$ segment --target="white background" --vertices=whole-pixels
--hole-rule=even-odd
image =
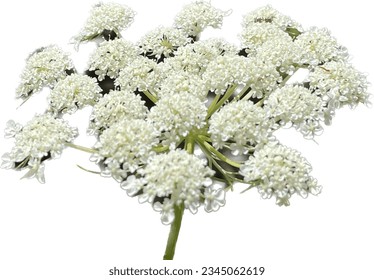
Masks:
[[[227,194],[227,205],[216,213],[208,214],[201,210],[197,215],[185,214],[174,262],[161,262],[169,228],[162,225],[156,212],[148,205],[139,205],[136,199],[129,198],[115,181],[81,171],[74,165],[79,164],[92,169],[96,168],[88,160],[89,154],[67,149],[60,160],[46,162],[46,184],[42,185],[35,180],[20,180],[22,172],[0,170],[0,279],[111,279],[107,271],[113,267],[190,267],[198,270],[203,266],[265,266],[265,275],[254,279],[374,279],[374,272],[372,266],[374,247],[373,215],[374,211],[373,160],[374,156],[373,109],[360,105],[355,111],[345,109],[338,111],[332,126],[326,128],[324,134],[316,139],[317,143],[305,140],[291,130],[285,130],[278,136],[284,143],[301,151],[314,167],[313,174],[325,188],[320,196],[306,199],[293,198],[289,208],[275,206],[274,200],[262,200],[255,190],[242,194],[238,191]],[[80,30],[94,1],[14,1],[2,2],[0,15],[1,37],[1,76],[0,131],[4,129],[7,120],[12,119],[24,123],[36,113],[42,113],[46,107],[47,90],[39,94],[16,111],[20,101],[13,99],[25,58],[37,47],[54,43],[71,53],[78,69],[83,70],[87,56],[93,49],[93,44],[82,45],[78,54],[67,42]],[[352,63],[361,71],[370,74],[369,81],[373,82],[373,16],[369,1],[238,1],[211,0],[213,5],[224,10],[233,9],[233,13],[225,19],[222,30],[207,32],[204,37],[219,36],[236,43],[243,14],[268,3],[308,27],[313,26],[328,27],[339,42],[347,47],[352,56]],[[187,1],[161,1],[127,0],[122,2],[137,11],[135,22],[123,35],[134,42],[147,31],[159,25],[171,25],[174,16]],[[85,139],[85,132],[89,111],[86,110],[69,118],[72,125],[79,126],[81,135],[76,144],[93,145],[94,139]],[[0,155],[11,149],[12,141],[1,138]],[[210,279],[224,279],[224,277],[206,277]]]

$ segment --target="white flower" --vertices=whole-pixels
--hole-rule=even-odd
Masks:
[[[207,27],[220,28],[223,22],[223,18],[232,12],[225,12],[213,7],[209,2],[201,1],[197,1],[186,6],[176,15],[174,22],[174,26],[181,29],[190,36],[194,37],[198,37],[203,30]]]
[[[10,120],[9,120],[6,125],[5,131],[5,138],[11,138],[15,137],[22,129],[24,127],[20,124],[15,122],[16,121]]]
[[[201,75],[206,69],[208,64],[219,56],[229,55],[230,56],[236,55],[239,51],[237,47],[227,42],[222,39],[216,39],[213,38],[201,41],[200,41],[180,47],[174,52],[174,56],[164,62],[170,67],[170,71],[183,71],[195,75]]]
[[[174,202],[171,200],[167,198],[165,198],[162,203],[158,201],[153,205],[153,209],[158,212],[161,212],[161,222],[166,225],[168,225],[172,223],[175,217],[174,208]]]
[[[130,26],[136,13],[132,9],[124,5],[113,3],[101,3],[92,7],[91,13],[85,24],[83,28],[78,35],[73,38],[73,40],[77,45],[82,42],[91,40],[101,35],[102,35],[108,39],[113,39],[116,37],[120,37],[120,32]]]
[[[119,71],[131,63],[135,58],[138,52],[136,46],[132,43],[123,39],[114,39],[116,40],[106,41],[102,42],[89,59],[89,70],[94,71],[97,76],[99,81],[101,81],[107,76],[113,79],[117,78]]]
[[[85,75],[77,74],[72,74],[63,80],[59,81],[51,92],[49,99],[50,106],[53,111],[57,113],[61,112],[66,113],[73,113],[79,108],[89,105],[93,106],[97,102],[100,97],[100,92],[102,91],[97,82],[96,78],[91,78]]]
[[[369,104],[368,82],[366,76],[362,73],[356,70],[353,66],[346,62],[340,61],[336,62],[332,61],[315,68],[311,71],[307,80],[310,84],[310,88],[318,95],[320,95],[325,102],[337,108],[347,105],[352,108],[361,103],[365,104]]]
[[[289,30],[290,28],[295,29],[302,32],[302,28],[299,23],[296,22],[289,17],[282,14],[278,11],[269,5],[261,7],[253,11],[246,14],[243,18],[243,22],[242,24],[245,29],[250,25],[254,23],[266,23],[274,25],[279,28],[285,31]]]
[[[265,102],[264,110],[266,111],[267,117],[273,119],[274,121],[282,126],[289,124],[293,125],[296,129],[302,132],[305,137],[311,138],[316,134],[322,132],[322,127],[320,123],[323,119],[324,111],[322,99],[306,88],[298,85],[287,85],[274,91]],[[311,126],[312,122],[315,126]]]
[[[205,125],[205,120],[207,112],[207,109],[204,103],[198,98],[186,92],[175,95],[168,95],[167,98],[161,98],[156,104],[156,106],[152,107],[148,116],[148,120],[154,124],[158,131],[163,132],[164,137],[163,142],[166,145],[174,145],[189,134],[191,131],[203,128]]]
[[[147,201],[153,203],[157,197],[155,208],[156,210],[166,212],[172,211],[172,206],[182,204],[193,213],[197,213],[197,209],[201,204],[201,191],[206,187],[210,186],[212,182],[210,178],[215,172],[206,166],[206,160],[200,159],[193,155],[188,153],[184,150],[176,149],[167,153],[159,154],[150,157],[147,163],[144,167],[139,178],[131,177],[130,185],[143,185],[142,192],[139,196],[139,201],[142,203]],[[169,214],[168,223],[172,223],[172,218]],[[157,203],[161,198],[164,198],[163,203]]]
[[[99,133],[108,128],[118,121],[126,119],[130,121],[133,119],[143,119],[146,117],[148,110],[140,96],[126,90],[120,91],[110,91],[109,94],[104,95],[94,107],[92,113],[90,117],[90,121],[88,131],[89,134]]]
[[[240,35],[240,40],[242,48],[245,49],[248,56],[252,56],[256,54],[258,48],[262,46],[266,42],[272,41],[276,44],[283,44],[292,42],[292,38],[285,32],[276,26],[271,24],[263,23],[255,23],[249,25],[245,27]]]
[[[256,49],[256,60],[262,61],[266,64],[276,66],[279,71],[282,75],[293,75],[296,69],[296,65],[300,64],[302,51],[300,50],[298,45],[293,42],[289,40],[271,40],[265,42],[260,46]]]
[[[240,169],[240,173],[244,176],[244,180],[257,187],[259,192],[263,198],[267,198],[276,197],[276,203],[281,206],[283,205],[288,206],[290,197],[296,193],[304,198],[310,193],[314,195],[320,194],[321,188],[314,178],[309,175],[312,169],[309,163],[301,156],[299,152],[279,144],[269,144],[255,151],[254,155],[249,158]]]
[[[55,118],[48,114],[43,115],[37,115],[22,128],[17,124],[13,134],[14,134],[15,143],[10,153],[7,153],[3,155],[2,167],[8,169],[12,168],[18,170],[26,168],[30,169],[28,173],[23,177],[31,177],[35,176],[40,182],[44,183],[44,176],[43,174],[44,166],[43,162],[48,159],[52,158],[53,159],[59,157],[65,147],[65,143],[72,142],[78,135],[77,129],[70,127],[65,121]]]
[[[137,90],[142,92],[148,90],[153,89],[156,82],[157,75],[155,73],[157,63],[143,56],[138,56],[128,65],[121,70],[118,77],[115,81],[115,86],[120,86],[121,90],[137,91]]]
[[[315,66],[328,61],[333,60],[347,60],[348,54],[346,48],[338,44],[335,38],[331,36],[330,32],[325,28],[320,29],[320,28],[313,27],[306,31],[296,38],[295,43],[302,51],[302,57],[301,64],[309,64]]]
[[[140,50],[143,55],[158,62],[162,61],[166,58],[172,56],[174,52],[178,47],[183,46],[187,44],[191,41],[182,30],[174,28],[168,27],[159,27],[149,32],[144,36],[140,40],[140,41],[136,44],[140,46]]]
[[[225,204],[225,191],[222,187],[218,188],[213,187],[215,186],[211,186],[204,189],[204,207],[206,212],[218,211],[221,206],[222,208]]]
[[[44,86],[52,87],[60,80],[65,78],[69,73],[74,72],[74,67],[71,60],[66,53],[65,53],[58,47],[53,45],[51,46],[41,48],[32,53],[26,61],[26,66],[21,75],[21,82],[17,89],[17,98],[27,98],[34,93],[40,91]]]
[[[259,60],[246,58],[242,56],[219,56],[208,65],[207,68],[203,75],[203,79],[205,80],[209,90],[218,94],[224,94],[230,86],[235,86],[239,85],[244,86],[248,83],[250,87],[250,92],[251,96],[261,98],[265,92],[266,93],[273,91],[278,85],[277,83],[281,78],[274,65],[269,64]]]
[[[171,71],[160,83],[160,88],[157,94],[160,98],[168,98],[172,95],[177,95],[185,93],[189,95],[194,96],[198,98],[202,101],[206,100],[208,92],[206,85],[201,77],[201,76],[182,71]]]
[[[236,102],[232,102],[224,106],[217,112],[212,115],[209,121],[209,128],[208,133],[210,133],[213,144],[216,148],[222,148],[229,141],[234,143],[229,146],[236,153],[245,153],[248,151],[247,144],[255,145],[264,141],[269,137],[269,122],[265,115],[265,111],[260,107],[255,105],[250,101],[241,100]]]
[[[141,119],[121,119],[103,132],[99,137],[99,142],[95,143],[95,147],[98,151],[98,153],[93,155],[92,160],[95,161],[103,166],[102,175],[111,175],[115,180],[122,181],[126,178],[128,173],[132,173],[148,161],[146,160],[153,154],[152,149],[158,142],[158,133],[150,123]]]

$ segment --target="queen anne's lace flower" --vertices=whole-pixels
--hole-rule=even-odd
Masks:
[[[106,39],[113,39],[116,37],[120,37],[120,32],[130,26],[136,13],[132,9],[126,6],[115,3],[101,3],[92,7],[91,13],[83,28],[78,35],[73,38],[73,41],[78,44],[82,42],[91,40],[97,37],[102,35]]]
[[[256,54],[258,48],[262,46],[265,43],[271,41],[275,44],[283,44],[288,42],[292,42],[292,38],[285,32],[279,28],[277,26],[265,23],[254,23],[256,24],[251,24],[245,27],[240,35],[241,46],[246,52],[248,56],[252,56],[252,55]]]
[[[134,119],[143,119],[146,117],[148,110],[140,96],[126,90],[120,91],[112,91],[99,100],[99,101],[93,108],[92,113],[90,117],[90,122],[88,130],[88,133],[91,134],[99,133],[113,125],[115,123],[123,119],[130,121]]]
[[[333,60],[346,60],[348,56],[346,48],[338,44],[337,40],[332,36],[328,30],[324,28],[320,29],[320,28],[313,27],[303,33],[295,39],[295,44],[299,46],[299,48],[302,52],[302,59],[301,63],[305,64],[309,64],[315,66],[328,61]]]
[[[102,42],[96,50],[90,57],[89,62],[89,70],[94,71],[97,76],[99,81],[103,80],[107,76],[113,79],[117,78],[119,71],[128,65],[134,60],[136,55],[138,51],[134,44],[130,42],[123,39],[114,39],[116,40],[106,41]]]
[[[163,132],[165,138],[163,142],[166,145],[174,145],[179,142],[182,138],[187,136],[191,131],[203,128],[205,125],[205,120],[207,112],[207,109],[205,105],[198,97],[192,96],[188,93],[184,92],[177,95],[168,95],[167,98],[161,98],[156,104],[156,106],[152,107],[148,116],[148,120],[154,124],[158,131]]]
[[[174,95],[178,95],[184,93],[194,96],[198,98],[202,101],[205,101],[208,91],[204,82],[201,76],[182,71],[177,71],[169,73],[165,78],[165,79],[161,81],[160,88],[157,95],[161,98],[170,98],[167,96]]]
[[[317,67],[310,73],[307,79],[310,84],[310,88],[325,101],[328,103],[333,103],[333,106],[337,108],[347,105],[353,108],[354,107],[361,103],[368,104],[369,100],[369,93],[367,92],[368,84],[366,77],[364,74],[358,71],[350,64],[342,61],[334,62],[336,61],[332,61],[324,64],[323,66]]]
[[[174,21],[174,26],[182,30],[190,36],[194,37],[198,37],[203,30],[207,27],[220,28],[223,21],[223,17],[227,15],[232,12],[225,12],[213,7],[209,2],[201,1],[197,1],[185,6],[182,11],[177,14]]]
[[[8,122],[8,136],[12,136],[15,140],[15,144],[10,153],[3,154],[1,167],[9,169],[12,168],[18,170],[29,168],[28,172],[23,178],[30,178],[35,176],[41,183],[44,183],[44,161],[51,158],[53,159],[59,157],[65,147],[65,144],[73,141],[78,134],[77,129],[70,127],[65,121],[55,118],[48,114],[43,115],[37,115],[23,127],[13,121]]]
[[[282,14],[278,11],[269,5],[262,7],[257,9],[247,14],[243,18],[243,28],[247,28],[250,25],[254,23],[266,23],[271,24],[276,26],[284,31],[291,29],[289,28],[295,29],[299,31],[302,31],[300,24],[296,22],[289,17]]]
[[[240,56],[219,56],[209,64],[203,75],[203,77],[209,90],[218,94],[224,94],[229,87],[239,85],[244,86],[248,83],[250,87],[250,94],[255,97],[261,98],[263,94],[274,90],[277,86],[280,76],[276,69],[275,65],[272,65],[256,59],[251,59]]]
[[[143,56],[137,56],[131,63],[121,70],[118,77],[115,81],[115,85],[120,86],[121,90],[137,91],[144,91],[148,90],[153,89],[156,82],[157,75],[155,74],[156,62],[147,58]]]
[[[40,48],[30,55],[26,62],[26,66],[21,75],[21,82],[17,89],[17,98],[26,98],[39,91],[45,86],[52,87],[60,80],[65,78],[69,74],[75,70],[72,62],[68,55],[62,51],[59,47],[53,45],[46,47]]]
[[[264,108],[269,118],[274,120],[274,122],[282,126],[289,124],[293,125],[298,130],[302,132],[305,137],[310,138],[317,134],[321,133],[323,129],[320,122],[323,120],[324,110],[322,100],[317,95],[312,93],[311,91],[304,87],[296,85],[287,85],[274,91],[265,102],[265,106]],[[312,122],[315,126],[310,126]],[[312,127],[313,129],[309,131]]]
[[[162,222],[167,224],[173,221],[174,205],[183,205],[193,213],[197,213],[197,209],[201,204],[201,200],[202,190],[212,184],[210,177],[215,173],[210,168],[206,166],[206,160],[200,159],[193,155],[188,153],[184,150],[177,149],[166,153],[156,155],[150,158],[141,173],[141,177],[137,178],[132,177],[128,180],[123,182],[122,187],[130,191],[134,188],[143,190],[139,197],[139,201],[153,203],[156,198],[163,199],[162,204],[160,201],[155,203],[155,210],[162,212]],[[219,200],[223,199],[221,193],[217,199]]]
[[[144,36],[140,40],[138,43],[141,53],[149,58],[153,59],[159,62],[164,60],[166,58],[173,56],[174,51],[178,50],[178,47],[183,46],[187,44],[191,41],[182,30],[174,28],[168,27],[159,27],[149,32]]]
[[[269,123],[266,118],[265,112],[262,108],[255,105],[250,101],[240,100],[242,101],[232,102],[224,106],[217,112],[212,115],[209,121],[209,128],[208,132],[210,133],[213,144],[216,148],[222,148],[228,141],[233,142],[230,146],[231,150],[236,152],[234,154],[246,152],[248,151],[247,144],[255,145],[266,140],[269,134]]]
[[[50,106],[52,110],[57,113],[73,113],[78,109],[88,105],[94,106],[100,97],[101,89],[97,83],[96,79],[88,77],[89,76],[78,74],[73,74],[58,82],[52,91],[49,97]]]
[[[269,144],[255,151],[254,155],[247,160],[241,168],[240,173],[244,176],[244,180],[257,187],[259,192],[263,198],[267,198],[276,197],[276,203],[281,206],[283,205],[288,206],[290,197],[296,193],[305,199],[309,193],[315,195],[320,193],[321,188],[317,183],[316,179],[310,176],[312,169],[309,163],[301,156],[299,152],[279,144]]]
[[[281,74],[293,75],[296,70],[297,65],[301,63],[301,51],[297,45],[293,42],[288,40],[273,40],[263,43],[256,51],[256,60],[263,61],[264,63],[274,65],[278,69]]]
[[[96,143],[95,147],[98,151],[97,154],[93,154],[92,159],[103,166],[102,175],[107,176],[111,176],[117,180],[122,182],[124,178],[126,178],[128,173],[133,173],[140,167],[147,162],[147,160],[152,154],[152,147],[158,143],[158,133],[150,123],[144,120],[138,119],[124,119],[120,120],[102,133],[99,138],[99,142]]]

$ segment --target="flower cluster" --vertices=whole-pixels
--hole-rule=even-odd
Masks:
[[[310,164],[303,158],[299,152],[284,146],[277,144],[271,143],[255,151],[254,155],[247,160],[241,168],[240,172],[246,181],[250,182],[257,187],[259,192],[263,198],[270,198],[275,195],[277,205],[289,205],[289,198],[295,193],[306,199],[309,193],[315,195],[319,193],[321,189],[316,180],[310,176],[311,168]]]
[[[25,99],[29,97],[33,94],[39,91],[44,87],[52,87],[60,80],[64,79],[66,76],[75,71],[71,60],[66,53],[62,51],[59,47],[52,45],[53,46],[44,47],[36,50],[29,56],[26,62],[26,66],[21,75],[21,82],[17,89],[17,97]]]
[[[239,182],[258,189],[263,198],[275,197],[278,205],[288,205],[292,195],[297,194],[305,198],[310,194],[318,194],[321,188],[311,174],[311,165],[296,151],[277,142],[274,132],[285,127],[293,127],[306,138],[314,138],[323,131],[323,124],[330,124],[335,111],[345,106],[353,107],[369,103],[368,84],[365,76],[348,63],[348,52],[326,29],[316,28],[304,29],[300,24],[269,6],[262,7],[244,16],[239,47],[222,39],[212,38],[200,40],[201,34],[206,27],[219,28],[228,14],[204,1],[198,1],[184,7],[176,17],[172,26],[154,28],[135,43],[122,39],[120,32],[132,23],[135,13],[128,7],[112,3],[95,5],[82,31],[72,39],[76,44],[98,38],[98,47],[90,57],[87,71],[76,75],[71,59],[55,45],[38,50],[29,57],[16,96],[26,99],[46,85],[50,87],[49,110],[43,115],[37,116],[24,127],[10,121],[5,135],[16,138],[14,148],[3,156],[3,167],[17,169],[30,168],[25,177],[35,176],[44,182],[43,171],[44,161],[58,156],[65,146],[90,152],[102,175],[115,178],[129,196],[138,197],[140,202],[149,202],[156,211],[161,212],[161,220],[166,225],[180,219],[184,208],[195,214],[201,206],[208,212],[216,211],[225,204],[225,193]],[[78,133],[64,121],[65,114],[86,106],[92,107],[87,134],[95,135],[97,142],[91,149],[71,143]],[[307,72],[304,81],[292,82],[294,74],[301,69]]]
[[[15,144],[10,153],[5,153],[2,157],[2,168],[19,170],[28,168],[29,170],[23,178],[31,178],[35,176],[40,182],[44,183],[44,161],[50,159],[58,158],[61,154],[67,143],[72,142],[77,137],[78,133],[77,129],[69,126],[65,121],[55,118],[48,114],[43,115],[37,115],[29,122],[24,126],[23,126],[10,120],[7,124],[6,133],[6,137],[11,137],[15,139]]]
[[[150,158],[147,164],[141,172],[139,177],[131,176],[122,183],[122,187],[131,195],[140,192],[139,199],[140,202],[147,202],[154,203],[154,208],[162,214],[161,220],[165,224],[170,224],[174,218],[174,207],[181,204],[195,214],[202,201],[206,198],[205,206],[208,211],[217,210],[219,206],[224,204],[224,199],[222,191],[218,190],[213,190],[209,188],[212,184],[212,180],[210,178],[215,172],[206,166],[206,162],[188,153],[184,150],[177,149],[163,154],[156,155]]]
[[[89,105],[93,106],[98,101],[100,97],[100,93],[102,90],[99,86],[96,79],[88,77],[89,76],[78,74],[73,74],[58,82],[52,91],[49,97],[50,106],[52,110],[57,113],[63,112],[74,113],[77,109],[82,108]]]
[[[134,19],[135,13],[132,9],[126,6],[115,3],[101,3],[92,7],[91,13],[84,26],[80,33],[73,38],[73,42],[79,45],[79,43],[89,41],[98,37],[102,35],[104,39],[108,40],[120,37],[120,32],[130,26]]]

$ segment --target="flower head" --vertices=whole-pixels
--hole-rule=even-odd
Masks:
[[[17,89],[17,98],[26,98],[39,91],[45,86],[52,87],[60,80],[65,78],[69,74],[75,70],[72,62],[68,55],[62,51],[58,46],[51,46],[40,48],[30,55],[26,61],[26,66],[21,75],[21,82]]]
[[[103,80],[107,76],[113,79],[117,78],[120,70],[130,64],[134,60],[136,56],[138,51],[134,44],[130,42],[123,39],[114,39],[116,40],[106,41],[102,42],[92,55],[90,56],[89,63],[89,70],[94,71],[97,76],[99,81]]]
[[[302,31],[302,28],[299,23],[296,22],[289,17],[282,14],[278,11],[269,5],[261,7],[253,11],[246,14],[243,18],[243,28],[247,28],[250,25],[256,23],[265,23],[273,25],[279,28],[284,31],[291,29],[297,29],[298,31]]]
[[[163,143],[166,145],[170,145],[174,146],[182,139],[188,135],[191,131],[200,129],[205,126],[205,120],[207,112],[207,109],[205,105],[199,98],[186,92],[175,95],[168,95],[167,98],[161,98],[156,104],[156,106],[152,107],[148,116],[148,120],[156,127],[158,131],[163,132]]]
[[[273,119],[275,123],[277,123],[282,126],[289,124],[293,125],[298,130],[302,132],[305,137],[310,138],[317,134],[321,133],[323,129],[320,123],[323,119],[324,109],[322,100],[315,94],[306,88],[298,85],[287,85],[274,91],[265,102],[264,110],[266,111],[268,118]],[[312,122],[315,126],[310,126]]]
[[[219,56],[208,64],[207,68],[203,75],[205,81],[209,90],[218,94],[223,94],[231,87],[240,85],[241,86],[245,86],[248,84],[250,87],[250,94],[254,97],[261,98],[264,93],[270,92],[277,87],[277,82],[280,78],[280,76],[276,69],[275,65],[267,64],[260,60],[246,58],[242,56],[231,56]]]
[[[113,39],[120,36],[120,32],[130,26],[136,13],[132,9],[126,6],[115,3],[101,3],[92,7],[91,13],[85,24],[83,28],[78,35],[73,38],[73,41],[78,44],[82,42],[88,41],[93,39],[99,36],[104,36],[106,40]]]
[[[330,32],[325,28],[318,28],[314,27],[309,29],[296,38],[295,43],[302,51],[302,57],[301,64],[309,64],[313,66],[316,66],[322,63],[332,60],[338,61],[339,60],[347,60],[348,54],[346,48],[338,44],[337,40],[333,37],[332,37]]]
[[[296,193],[304,198],[310,193],[314,195],[320,193],[321,189],[317,182],[310,174],[312,169],[309,163],[303,158],[299,152],[279,144],[268,144],[263,147],[255,151],[254,155],[247,160],[241,168],[240,173],[244,176],[244,180],[257,187],[259,192],[263,198],[267,198],[276,197],[276,203],[281,206],[283,205],[288,206],[290,197]]]
[[[73,141],[78,135],[77,129],[70,127],[65,121],[55,118],[48,114],[43,115],[37,115],[23,127],[13,121],[8,122],[8,136],[12,136],[15,140],[15,144],[10,153],[4,154],[2,158],[3,161],[1,166],[4,168],[20,170],[25,168],[29,168],[29,172],[24,177],[30,178],[35,176],[40,182],[44,183],[44,161],[51,158],[55,158],[59,157],[65,147],[65,144]]]
[[[225,12],[213,7],[209,2],[201,1],[197,1],[185,6],[182,11],[177,14],[174,21],[174,26],[182,30],[190,36],[194,37],[198,37],[203,30],[207,27],[220,28],[223,21],[223,17],[229,14],[231,12]]]
[[[78,74],[73,74],[58,82],[52,91],[49,97],[50,106],[53,111],[57,113],[73,113],[79,108],[89,105],[93,106],[97,102],[100,97],[100,92],[102,91],[98,84],[96,79],[88,77],[89,76]]]
[[[349,63],[342,61],[333,61],[326,63],[322,66],[314,68],[310,73],[307,79],[310,85],[310,88],[326,102],[337,108],[347,105],[352,108],[361,103],[365,104],[369,104],[368,82],[366,76],[362,73],[358,71]]]
[[[274,44],[284,44],[288,42],[292,42],[292,38],[285,32],[279,28],[275,25],[264,23],[255,23],[249,25],[244,28],[240,36],[241,47],[244,49],[248,56],[252,56],[256,54],[258,48],[262,46],[265,42],[274,42]]]
[[[221,148],[230,141],[230,148],[235,154],[248,152],[248,146],[249,144],[254,146],[267,140],[269,133],[269,122],[265,115],[265,112],[262,108],[255,105],[250,101],[242,100],[236,102],[232,102],[224,106],[217,112],[212,115],[209,121],[209,129],[208,131],[211,135],[213,145],[217,148]]]
[[[137,91],[145,91],[151,89],[153,89],[156,82],[157,75],[155,73],[157,63],[143,56],[137,56],[131,63],[122,69],[121,69],[117,79],[115,81],[115,86],[120,86],[121,90]]]
[[[145,56],[158,62],[162,62],[166,58],[173,56],[173,54],[179,47],[187,44],[191,41],[182,30],[170,27],[159,27],[151,31],[141,38],[138,44],[140,47],[140,52]]]
[[[126,120],[130,121],[134,119],[145,119],[148,111],[147,107],[144,104],[145,102],[141,100],[140,96],[126,90],[120,91],[112,91],[108,94],[102,97],[99,101],[93,108],[92,113],[90,117],[90,121],[88,131],[89,134],[101,133],[101,132],[110,127],[117,122],[121,120]]]
[[[134,187],[140,190],[139,201],[143,203],[147,201],[151,203],[155,202],[155,210],[161,211],[163,215],[162,219],[163,223],[171,223],[173,220],[174,205],[183,205],[193,213],[197,213],[197,209],[201,204],[201,200],[202,190],[206,187],[210,186],[212,182],[210,178],[214,173],[210,168],[206,166],[206,161],[198,158],[193,155],[188,153],[184,150],[176,149],[167,153],[159,154],[150,157],[144,168],[140,173],[137,178],[132,177],[122,183],[122,188],[132,191]]]
[[[102,174],[105,176],[110,175],[118,181],[122,181],[126,178],[128,173],[133,173],[140,167],[145,164],[150,156],[152,156],[152,149],[158,142],[158,133],[150,123],[141,119],[131,119],[133,120],[122,119],[107,129],[99,136],[99,140],[94,147],[98,150],[97,154],[94,154],[91,159],[103,166]]]

